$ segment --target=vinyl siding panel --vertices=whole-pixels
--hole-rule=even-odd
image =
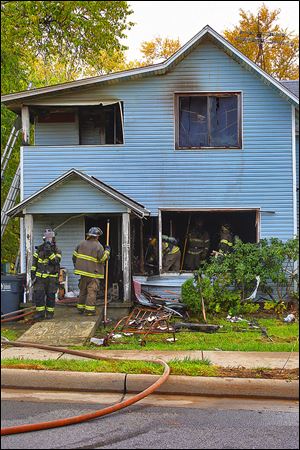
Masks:
[[[62,146],[52,147],[46,146],[24,147],[24,194],[25,198],[73,167],[94,176],[145,206],[154,215],[158,215],[158,208],[232,208],[259,207],[264,211],[272,211],[272,214],[261,213],[261,237],[276,236],[284,240],[293,236],[292,165],[292,123],[291,106],[274,88],[264,83],[258,76],[247,70],[210,42],[204,42],[167,74],[102,86],[81,89],[68,95],[68,99],[76,101],[116,98],[124,102],[124,124],[125,134],[124,145],[112,146]],[[243,130],[243,150],[175,150],[174,92],[193,92],[242,91]]]
[[[56,235],[56,240],[58,248],[61,250],[62,254],[61,267],[67,268],[69,279],[69,290],[78,289],[78,283],[79,277],[73,274],[73,267],[72,256],[74,249],[79,242],[85,238],[85,228],[84,217],[77,217],[69,221],[57,230]],[[34,225],[33,229],[34,241],[34,245],[36,246],[41,244],[44,230],[49,227],[54,228],[66,221],[71,216],[58,214],[60,215],[42,216],[44,215],[34,215]]]
[[[86,182],[77,178],[66,181],[65,183],[57,187],[57,189],[51,191],[26,208],[27,213],[37,214],[48,213],[79,213],[88,211],[91,213],[118,213],[127,212],[127,208],[101,191],[91,186]]]
[[[78,119],[76,122],[64,123],[36,123],[34,137],[36,145],[79,145],[79,136]]]

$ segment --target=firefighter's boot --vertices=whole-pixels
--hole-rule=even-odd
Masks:
[[[38,311],[34,314],[33,319],[36,321],[40,321],[45,319],[45,311]]]
[[[54,312],[46,311],[46,317],[45,315],[46,320],[52,320],[54,317]]]

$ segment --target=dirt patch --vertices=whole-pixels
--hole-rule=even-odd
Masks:
[[[265,369],[261,368],[255,369],[249,369],[241,367],[237,368],[226,368],[218,366],[217,376],[222,377],[248,378],[278,379],[295,380],[299,380],[299,368],[293,369]]]

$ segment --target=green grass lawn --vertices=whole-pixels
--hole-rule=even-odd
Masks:
[[[159,375],[163,373],[163,368],[158,364],[141,361],[106,361],[86,360],[82,361],[78,360],[65,360],[61,359],[57,360],[22,360],[15,358],[11,359],[3,359],[1,362],[1,368],[19,368],[35,370],[52,370],[67,371],[113,373],[149,374],[154,374]],[[186,358],[183,360],[173,360],[168,363],[171,369],[171,373],[174,375],[201,376],[218,376],[218,370],[216,366],[212,366],[208,360],[192,360]]]
[[[23,331],[11,329],[3,326],[2,328],[1,326],[1,336],[3,336],[12,341],[14,341],[20,337],[23,333]]]
[[[266,328],[268,334],[272,340],[271,342],[267,337],[263,336],[260,330],[250,330],[246,322],[230,323],[224,318],[219,319],[215,318],[208,322],[223,326],[215,333],[210,334],[201,332],[180,332],[176,333],[176,342],[168,342],[165,338],[170,338],[172,334],[150,335],[147,338],[147,342],[145,347],[141,347],[139,340],[144,336],[142,335],[124,336],[120,339],[116,339],[107,347],[101,347],[91,344],[83,346],[71,347],[78,349],[125,350],[138,350],[142,349],[147,351],[156,350],[212,350],[235,351],[261,351],[278,352],[299,351],[299,343],[298,339],[299,331],[299,323],[286,323],[281,320],[272,318],[264,318],[258,319],[259,325]],[[17,339],[25,330],[21,326],[16,328],[16,325],[6,325],[2,327],[1,334],[11,340]],[[111,328],[104,329],[102,328],[97,331],[96,337],[102,338]]]
[[[40,360],[20,359],[14,358],[12,359],[2,359],[1,364],[1,368],[37,370],[70,371],[96,373],[116,373],[161,375],[163,372],[163,367],[157,364],[150,362],[132,360],[120,361],[113,360],[107,361],[58,359],[60,360]],[[298,369],[287,369],[283,370],[264,368],[259,368],[247,369],[240,367],[236,368],[230,367],[223,367],[212,365],[210,361],[206,359],[205,360],[185,358],[183,360],[175,359],[168,362],[171,375],[207,377],[224,377],[281,379],[292,380],[298,380],[299,376]]]
[[[261,330],[250,330],[246,322],[231,323],[224,319],[212,320],[208,323],[213,323],[223,326],[215,333],[191,332],[180,332],[176,333],[176,342],[168,342],[165,338],[170,338],[172,334],[152,335],[147,336],[146,347],[141,347],[139,340],[143,337],[143,335],[123,336],[122,338],[114,340],[108,347],[98,347],[92,344],[79,348],[98,348],[112,350],[132,350],[137,349],[150,350],[212,350],[235,351],[271,351],[276,352],[295,351],[299,351],[298,331],[299,333],[298,323],[286,323],[277,319],[258,319],[259,326],[265,327],[272,341],[262,335]],[[98,329],[97,337],[102,338],[108,330]]]

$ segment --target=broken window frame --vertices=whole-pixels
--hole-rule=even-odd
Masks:
[[[39,123],[66,123],[75,122],[78,129],[78,144],[60,145],[63,147],[67,147],[71,145],[72,147],[83,146],[93,147],[112,146],[124,146],[125,142],[124,117],[124,105],[123,101],[116,101],[110,103],[106,102],[98,104],[76,104],[72,105],[38,104],[30,106],[31,121],[34,125],[34,147],[36,140],[36,125]],[[86,144],[82,143],[80,119],[82,108],[96,107],[98,106],[114,106],[114,128],[113,132],[114,136],[114,143],[108,143]],[[117,130],[117,122],[119,122],[119,134],[121,137],[122,142],[116,142],[118,133]],[[47,146],[56,147],[56,145],[50,144],[39,144],[38,147]],[[115,116],[119,113],[119,119]],[[73,116],[71,120],[70,116]],[[65,116],[66,120],[63,120]]]
[[[242,92],[238,91],[227,91],[225,92],[183,92],[175,93],[174,108],[175,106],[175,150],[199,150],[226,149],[242,149]],[[194,146],[196,147],[181,146],[179,145],[180,131],[180,98],[185,97],[206,97],[208,101],[207,102],[207,121],[208,139],[211,140],[210,132],[211,134],[210,106],[209,97],[232,97],[236,95],[237,101],[237,145],[235,146],[226,145],[218,146]]]
[[[82,106],[84,105],[78,107],[78,116],[79,138],[79,145],[84,146],[115,146],[124,145],[124,134],[123,111],[123,103],[119,101],[111,104],[112,105],[88,105]],[[92,108],[95,115],[96,108],[100,106],[100,107],[104,108],[102,109],[104,117],[110,110],[105,111],[105,107],[113,107],[113,143],[109,143],[105,142],[106,143],[87,144],[82,142],[82,129],[83,127],[82,122],[82,118],[84,115],[83,107],[85,109]],[[119,111],[119,134],[120,132],[122,142],[117,142],[117,137],[118,133],[117,128],[117,123],[118,121],[117,114]],[[101,111],[99,108],[99,116]]]

